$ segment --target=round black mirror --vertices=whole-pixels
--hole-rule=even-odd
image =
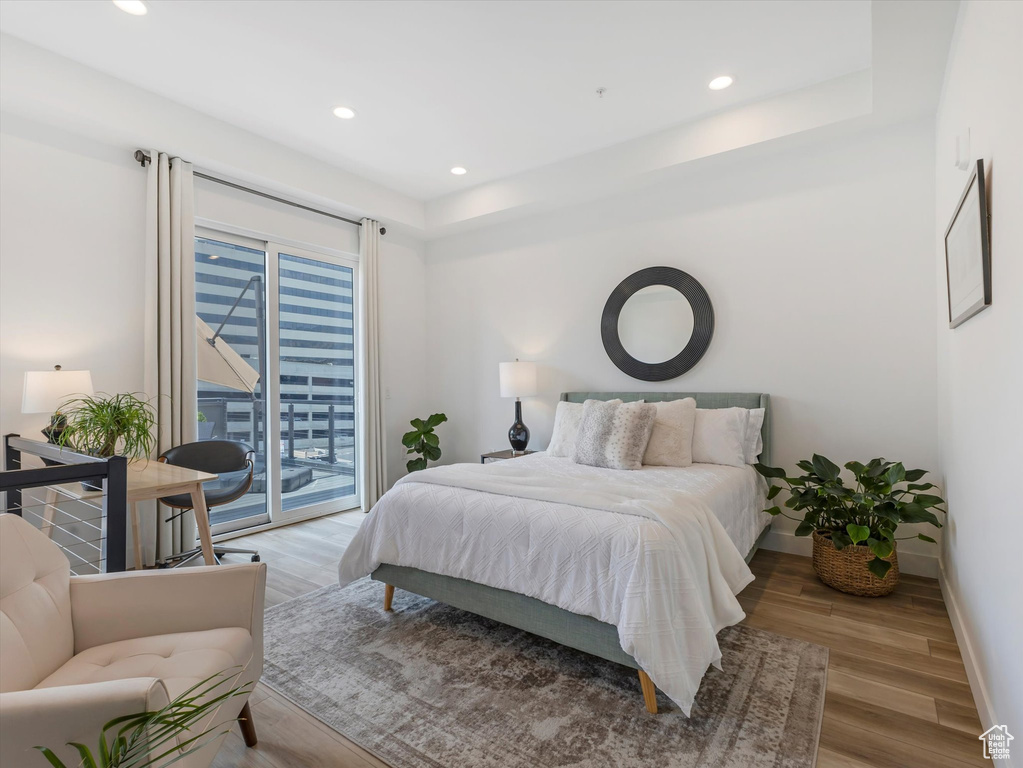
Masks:
[[[601,320],[601,333],[605,351],[616,366],[631,377],[645,381],[665,381],[679,376],[692,368],[706,352],[713,334],[714,324],[713,308],[709,296],[701,284],[686,272],[670,267],[650,267],[630,275],[617,286],[606,301]]]

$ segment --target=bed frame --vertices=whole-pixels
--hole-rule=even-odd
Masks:
[[[390,612],[396,587],[511,626],[593,655],[637,669],[646,708],[653,714],[657,713],[656,692],[653,683],[636,661],[621,649],[617,627],[588,616],[577,614],[525,595],[464,580],[407,567],[383,564],[371,574],[371,578],[385,583],[384,610]],[[561,401],[581,403],[587,399],[659,402],[694,397],[699,408],[725,408],[729,407],[766,408],[762,430],[763,448],[760,459],[765,465],[770,463],[771,412],[768,394],[751,393],[613,392],[571,392],[561,394]],[[744,559],[749,562],[770,529],[768,523]]]

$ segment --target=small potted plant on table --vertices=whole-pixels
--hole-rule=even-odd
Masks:
[[[906,470],[902,463],[876,458],[865,464],[853,461],[843,465],[853,476],[855,485],[846,485],[841,475],[841,468],[825,457],[815,454],[812,459],[799,461],[797,465],[805,474],[789,478],[783,469],[757,464],[755,469],[768,480],[780,480],[788,486],[789,498],[784,501],[784,507],[803,514],[801,518],[786,514],[778,505],[765,510],[772,515],[781,515],[798,522],[795,536],[813,536],[813,567],[823,582],[841,591],[862,596],[880,596],[890,594],[899,582],[897,541],[914,537],[935,544],[934,539],[921,533],[899,538],[896,533],[900,524],[926,523],[940,528],[941,524],[934,511],[942,512],[943,498],[925,492],[935,487],[930,483],[917,483],[928,473],[921,469]],[[775,499],[784,487],[772,484],[767,499]]]
[[[73,399],[61,405],[60,410],[67,422],[55,441],[58,445],[95,456],[106,458],[119,454],[131,459],[148,458],[156,446],[155,430],[156,416],[151,404],[133,394],[121,394],[109,395],[98,393],[92,396]],[[95,486],[83,481],[86,490],[94,490]]]

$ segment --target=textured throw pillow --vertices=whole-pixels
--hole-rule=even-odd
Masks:
[[[583,404],[560,401],[557,406],[552,436],[546,452],[548,456],[557,457],[573,458],[575,453],[576,441],[583,414]],[[613,400],[608,402],[620,403],[622,400]]]
[[[747,464],[753,464],[757,463],[759,455],[763,450],[762,430],[765,414],[765,408],[757,408],[755,409],[749,409],[746,433],[744,444],[745,460]]]
[[[642,461],[656,418],[656,409],[652,404],[609,401],[587,400],[583,406],[583,414],[577,438],[574,459],[576,463],[613,469],[641,469]]]
[[[742,408],[734,407],[718,409],[696,409],[696,415],[693,442],[693,462],[727,465],[741,467],[746,464],[745,442],[749,410]]]
[[[678,400],[653,403],[656,410],[655,423],[643,459],[642,464],[652,466],[685,467],[692,465],[692,445],[696,414],[696,402],[692,397]]]

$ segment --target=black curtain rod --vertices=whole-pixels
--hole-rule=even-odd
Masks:
[[[214,176],[193,170],[193,176],[236,189],[284,204],[348,223],[361,227],[361,221],[353,220],[333,213],[279,197]],[[136,150],[133,157],[144,167],[151,162],[151,157],[142,150]],[[380,235],[386,234],[386,227],[380,227]]]

